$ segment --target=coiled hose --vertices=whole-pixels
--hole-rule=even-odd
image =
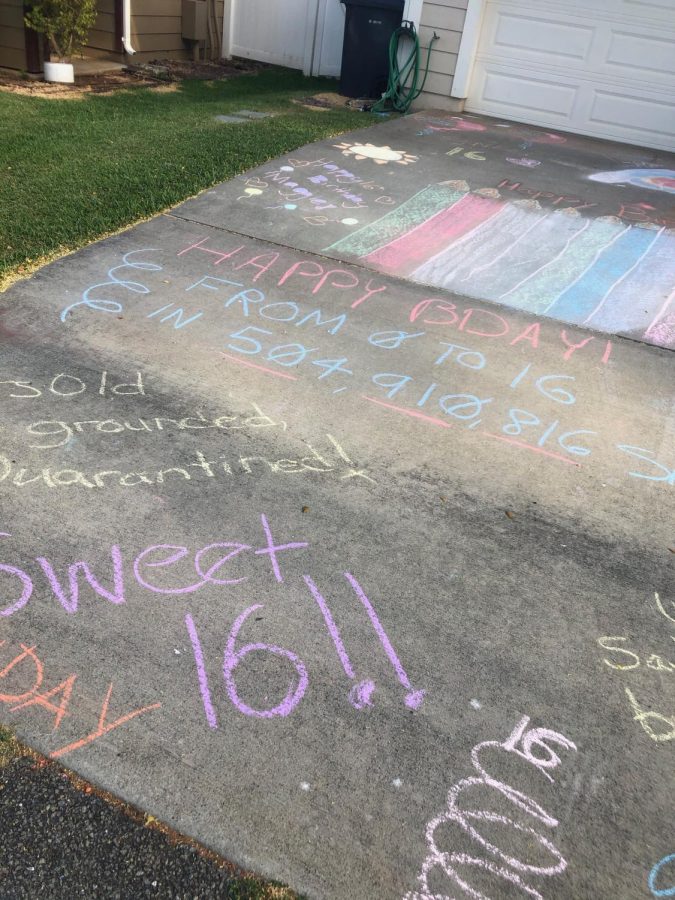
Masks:
[[[429,44],[423,81],[418,85],[420,74],[420,57],[421,53],[419,39],[414,24],[405,20],[392,34],[389,44],[389,72],[387,89],[380,100],[373,105],[372,112],[384,112],[389,106],[399,113],[406,113],[415,99],[422,93],[428,76],[431,50],[434,42],[440,38],[435,32]],[[402,65],[399,67],[399,45],[401,40],[411,40],[412,46],[410,52]]]

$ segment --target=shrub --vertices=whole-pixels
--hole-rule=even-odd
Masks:
[[[48,39],[51,50],[58,60],[68,62],[74,53],[78,52],[86,43],[89,31],[93,25],[97,15],[96,0],[38,0],[25,16],[25,24],[30,28],[45,35]]]

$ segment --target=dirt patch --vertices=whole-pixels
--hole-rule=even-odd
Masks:
[[[26,79],[19,76],[5,75],[0,76],[0,91],[49,99],[80,99],[87,94],[102,94],[109,93],[132,86],[152,86],[157,84],[156,80],[123,70],[93,75],[75,75],[75,84],[58,84]]]
[[[268,67],[266,64],[244,59],[235,58],[225,61],[196,61],[161,59],[153,60],[148,63],[130,66],[128,70],[134,72],[139,76],[165,82],[171,82],[194,79],[201,80],[219,80],[252,73]]]
[[[148,63],[130,66],[124,69],[104,73],[75,75],[75,84],[56,84],[27,79],[18,74],[0,74],[0,91],[50,99],[79,99],[88,94],[105,94],[133,87],[153,87],[162,92],[176,90],[172,85],[183,80],[191,79],[215,81],[252,73],[267,67],[262,63],[236,59],[220,62],[199,62],[158,59]]]
[[[350,98],[335,92],[325,92],[291,101],[292,102],[313,110],[326,110],[334,108],[341,108],[345,107],[353,109],[363,109],[366,104],[370,102],[365,99],[359,98]]]

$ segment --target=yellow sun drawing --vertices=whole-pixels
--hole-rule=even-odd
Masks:
[[[395,162],[404,165],[416,162],[418,157],[407,153],[402,150],[395,150],[388,146],[376,146],[370,143],[362,144],[352,144],[344,142],[333,146],[337,149],[341,150],[344,156],[353,156],[358,160],[370,159],[379,165],[383,165],[389,162]]]

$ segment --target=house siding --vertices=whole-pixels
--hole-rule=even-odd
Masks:
[[[433,107],[451,109],[459,109],[462,103],[450,97],[452,81],[456,66],[458,53],[465,19],[468,0],[436,0],[429,2],[425,1],[422,8],[419,30],[420,45],[422,49],[422,69],[426,64],[426,49],[435,32],[439,36],[439,40],[434,42],[429,65],[429,72],[424,91],[415,103],[415,108]]]
[[[98,0],[98,14],[92,30],[90,31],[87,49],[98,51],[103,55],[109,55],[118,52],[120,48],[115,48],[115,27],[114,0]]]
[[[131,42],[136,52],[133,57],[125,57],[116,39],[115,28],[115,0],[98,0],[98,14],[90,33],[84,55],[91,57],[116,57],[123,61],[143,62],[156,58],[192,58],[192,46],[182,38],[182,0],[131,0]],[[0,0],[0,67],[22,70],[28,69],[23,19],[23,0]],[[224,0],[218,0],[216,7],[218,34],[222,35]]]
[[[191,45],[182,39],[182,0],[132,0],[132,45],[137,52],[132,59],[136,62],[141,62],[156,58],[191,58],[192,52]],[[223,0],[218,1],[216,10],[220,31],[222,35]]]
[[[0,0],[0,67],[23,70],[27,69],[27,62],[23,16],[23,0]]]

